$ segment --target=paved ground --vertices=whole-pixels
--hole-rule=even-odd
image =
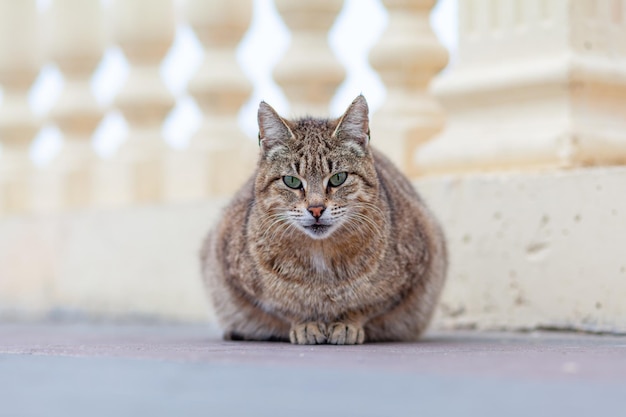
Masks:
[[[556,333],[536,333],[518,334],[461,332],[431,333],[422,342],[413,344],[380,344],[351,347],[322,346],[304,347],[275,343],[222,342],[214,329],[199,326],[13,325],[0,325],[0,417],[43,416],[252,416],[315,415],[372,416],[581,416],[626,415],[626,337],[597,336]]]

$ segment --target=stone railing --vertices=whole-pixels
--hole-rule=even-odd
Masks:
[[[252,0],[229,2],[198,0],[128,0],[103,3],[99,0],[54,0],[43,13],[38,12],[36,0],[19,1],[1,0],[0,8],[0,81],[4,94],[0,109],[0,216],[47,212],[75,208],[128,206],[149,203],[194,201],[232,193],[251,172],[256,154],[254,142],[245,138],[238,125],[237,114],[253,90],[236,60],[236,48],[250,25],[253,9]],[[390,26],[371,56],[371,61],[389,87],[388,99],[375,121],[383,129],[394,129],[385,150],[408,171],[413,171],[410,155],[442,125],[441,112],[426,92],[429,81],[447,63],[446,53],[433,34],[428,23],[428,15],[435,1],[388,2]],[[328,45],[327,34],[343,5],[343,0],[327,0],[312,2],[276,1],[276,7],[291,32],[291,45],[273,73],[290,102],[293,114],[327,114],[329,103],[346,74]],[[164,141],[161,132],[164,121],[174,106],[174,97],[164,84],[159,68],[173,42],[176,26],[181,21],[188,22],[204,49],[204,62],[188,84],[188,91],[202,111],[202,125],[184,150],[171,150]],[[119,46],[129,64],[129,75],[109,109],[100,105],[92,92],[90,81],[107,48]],[[49,62],[56,64],[65,81],[63,91],[49,113],[41,117],[35,115],[28,101],[28,95],[43,65]],[[99,158],[92,145],[92,136],[106,112],[117,109],[128,123],[128,134],[125,142],[110,159]],[[43,124],[56,124],[62,133],[63,145],[57,156],[45,167],[34,167],[28,152]],[[219,176],[228,171],[228,182]]]
[[[5,92],[0,111],[0,142],[3,146],[0,161],[0,212],[4,215],[75,208],[122,206],[146,203],[192,200],[230,193],[242,180],[241,175],[231,181],[218,181],[217,172],[226,166],[234,166],[243,174],[250,174],[250,147],[237,126],[237,113],[252,89],[235,60],[235,47],[249,26],[252,10],[251,1],[228,2],[185,1],[184,13],[205,49],[206,62],[189,84],[189,91],[203,112],[203,125],[185,151],[175,152],[166,146],[161,133],[163,122],[174,105],[174,98],[163,82],[159,67],[173,42],[176,25],[175,3],[170,0],[153,0],[111,1],[105,10],[100,0],[54,0],[45,13],[39,13],[35,1],[7,1],[0,1],[0,84]],[[91,91],[90,80],[107,46],[119,45],[129,63],[129,76],[112,105],[121,112],[129,127],[127,139],[113,157],[105,160],[98,157],[91,143],[92,136],[107,110],[98,105]],[[29,91],[42,65],[48,61],[55,63],[65,79],[65,86],[59,100],[45,118],[36,118],[27,102]],[[37,170],[29,159],[29,148],[39,128],[46,122],[56,124],[63,134],[64,143],[60,152],[49,165]]]
[[[235,51],[254,14],[252,0],[110,0],[53,0],[45,14],[38,13],[35,0],[0,0],[0,145],[0,314],[21,317],[74,313],[100,317],[139,316],[202,321],[208,312],[196,261],[200,241],[226,198],[253,169],[256,148],[241,131],[236,117],[253,90],[237,62]],[[447,233],[451,256],[450,276],[437,319],[439,325],[497,328],[554,327],[626,332],[625,208],[626,160],[626,9],[625,0],[459,0],[459,44],[456,65],[436,77],[447,62],[447,53],[433,34],[428,20],[435,0],[382,0],[389,16],[387,29],[368,57],[387,88],[385,103],[373,116],[372,129],[381,147],[414,181],[442,221]],[[295,113],[323,114],[346,74],[327,43],[327,34],[345,2],[338,0],[310,1],[275,0],[276,7],[291,34],[291,45],[272,73]],[[188,21],[204,49],[204,61],[186,88],[202,112],[201,126],[184,150],[173,150],[164,143],[161,127],[175,102],[158,69],[173,41],[176,25]],[[94,98],[88,83],[106,49],[112,45],[120,47],[130,65],[129,76],[112,104],[128,122],[128,138],[113,156],[104,160],[95,152],[90,138],[107,111]],[[28,103],[28,94],[42,66],[54,61],[65,79],[64,90],[49,114],[40,119]],[[35,137],[44,124],[59,126],[64,145],[50,165],[35,167],[28,153]]]

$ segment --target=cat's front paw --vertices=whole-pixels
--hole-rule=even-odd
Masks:
[[[361,344],[364,342],[365,334],[362,326],[356,324],[336,322],[330,325],[328,329],[328,336],[327,343],[339,345],[356,344]]]
[[[305,323],[292,325],[290,332],[290,340],[292,344],[299,344],[303,345],[308,344],[322,344],[327,342],[327,331],[325,323],[315,322]]]

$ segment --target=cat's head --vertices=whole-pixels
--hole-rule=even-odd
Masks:
[[[324,239],[342,227],[356,229],[367,223],[366,212],[371,211],[378,194],[378,181],[369,144],[368,106],[364,97],[360,95],[355,99],[342,116],[337,119],[322,119],[306,118],[290,121],[279,116],[273,108],[262,101],[258,111],[260,155],[259,168],[255,186],[256,204],[266,216],[265,227],[279,227],[298,230],[313,239]]]

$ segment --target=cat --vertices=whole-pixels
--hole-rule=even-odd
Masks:
[[[236,195],[224,212],[221,220],[206,239],[201,252],[203,277],[226,340],[289,341],[295,344],[359,344],[366,342],[416,340],[428,325],[446,276],[447,254],[444,236],[440,227],[406,177],[382,154],[370,146],[369,118],[367,100],[360,94],[339,119],[320,119],[307,117],[296,120],[283,119],[269,104],[261,101],[258,112],[260,155],[256,172]]]

